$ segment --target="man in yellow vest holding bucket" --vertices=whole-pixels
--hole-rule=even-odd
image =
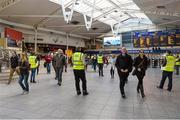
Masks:
[[[171,51],[167,51],[167,56],[166,54],[165,58],[163,62],[163,64],[162,71],[163,69],[162,78],[159,86],[157,86],[158,88],[163,89],[164,84],[167,77],[168,77],[169,81],[167,90],[170,92],[172,89],[172,77],[174,69],[175,63],[175,58],[172,53]]]
[[[85,68],[85,62],[84,55],[81,51],[81,48],[77,48],[76,52],[74,53],[72,58],[73,66],[74,73],[75,79],[75,83],[77,94],[78,95],[82,94],[81,93],[80,87],[79,83],[80,85],[80,80],[82,81],[82,85],[83,93],[84,97],[86,95],[88,95],[86,83]]]
[[[36,69],[38,65],[37,61],[37,57],[36,57],[34,52],[32,52],[28,59],[29,61],[31,72],[30,82],[32,83],[36,83],[35,78],[36,73],[35,75],[36,72]]]

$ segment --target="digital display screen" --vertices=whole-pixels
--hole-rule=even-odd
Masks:
[[[120,37],[104,37],[104,38],[103,42],[104,46],[120,46],[122,43],[120,39]]]

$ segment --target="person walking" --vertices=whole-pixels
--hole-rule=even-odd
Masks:
[[[81,48],[77,48],[76,52],[74,53],[72,58],[73,64],[73,68],[75,80],[75,83],[77,95],[80,95],[81,93],[80,85],[78,84],[80,84],[80,80],[82,81],[82,85],[83,93],[84,97],[86,95],[88,95],[87,89],[87,85],[85,84],[87,84],[86,80],[85,69],[85,60],[84,55],[81,51]]]
[[[179,75],[179,71],[180,63],[180,59],[179,55],[176,55],[176,57],[175,67],[176,71],[176,75]]]
[[[44,59],[46,64],[47,74],[51,74],[51,66],[52,58],[51,53],[48,53],[45,57]]]
[[[127,54],[127,51],[125,47],[124,46],[121,50],[121,54],[117,57],[115,65],[117,69],[120,80],[120,85],[119,83],[120,89],[120,93],[121,91],[122,98],[126,98],[126,96],[124,90],[125,82],[126,82],[130,72],[132,71],[132,65],[133,61],[130,55]]]
[[[99,54],[97,58],[99,70],[99,76],[103,76],[101,77],[105,76],[103,74],[103,57],[102,52],[99,52]]]
[[[146,56],[145,55],[143,50],[140,50],[139,54],[140,55],[135,58],[133,66],[135,67],[135,70],[133,71],[133,75],[136,75],[138,79],[137,92],[140,93],[141,91],[141,95],[143,99],[145,97],[143,83],[143,79],[145,75],[148,65],[148,60]]]
[[[34,52],[31,52],[31,54],[28,59],[30,65],[31,73],[30,82],[32,83],[36,83],[35,78],[36,73],[36,69],[38,65],[37,61],[37,57],[36,57]]]
[[[38,53],[37,55],[37,64],[38,62],[37,71],[37,76],[39,73],[39,69],[40,65],[41,57]]]
[[[54,69],[55,73],[55,81],[57,78],[57,73],[56,69],[55,65],[56,67],[55,63],[55,59],[58,52],[54,52],[52,60],[52,65]]]
[[[114,78],[115,66],[116,60],[116,56],[114,55],[113,54],[110,60],[111,60],[111,69],[110,70],[111,78]]]
[[[22,52],[21,57],[19,64],[20,75],[19,78],[19,84],[21,87],[23,91],[22,95],[23,94],[28,94],[29,92],[29,86],[28,81],[29,73],[30,65],[29,64],[28,59],[25,53],[23,53]],[[24,80],[24,84],[23,82]]]
[[[62,85],[62,77],[63,69],[66,64],[66,59],[64,55],[62,50],[60,49],[58,49],[57,53],[54,57],[54,63],[56,71],[56,74],[58,75],[56,75],[58,82],[57,84],[60,86]]]
[[[18,65],[19,58],[18,57],[15,51],[12,53],[12,55],[10,59],[10,66],[11,64],[10,68],[10,72],[8,82],[7,84],[9,85],[11,83],[14,72],[16,72],[19,76],[20,74],[19,69],[17,69]]]
[[[95,54],[92,58],[92,63],[94,72],[96,72],[97,59],[96,55]]]
[[[164,84],[167,77],[168,77],[169,81],[167,90],[168,90],[170,93],[172,89],[172,85],[173,77],[172,79],[175,63],[175,58],[172,53],[171,51],[167,51],[167,55],[166,55],[164,60],[163,61],[162,70],[163,70],[162,74],[162,78],[159,86],[157,86],[157,88],[162,89],[163,89]]]

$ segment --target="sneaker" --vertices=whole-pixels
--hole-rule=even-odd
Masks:
[[[24,95],[25,94],[29,94],[29,91],[25,91]]]
[[[88,92],[84,92],[83,95],[84,96],[88,95],[89,93]]]
[[[24,91],[20,94],[23,95],[27,92],[24,90],[22,90]]]

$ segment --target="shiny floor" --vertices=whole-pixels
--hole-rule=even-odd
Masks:
[[[0,86],[0,119],[19,119],[23,118],[30,119],[72,119],[70,118],[79,119],[142,119],[167,119],[180,119],[180,76],[174,75],[173,86],[173,92],[169,93],[166,89],[167,84],[167,80],[164,90],[160,90],[155,87],[160,83],[161,76],[161,72],[159,68],[149,68],[146,76],[144,80],[144,85],[146,97],[147,98],[143,99],[136,93],[137,78],[133,76],[129,76],[129,82],[125,85],[125,90],[127,97],[126,99],[122,99],[120,94],[119,87],[119,78],[117,75],[117,71],[114,79],[110,78],[109,66],[104,68],[105,77],[99,77],[97,72],[93,72],[90,65],[86,74],[87,78],[87,82],[89,94],[88,96],[77,96],[76,94],[74,82],[74,76],[71,68],[68,68],[68,72],[63,74],[63,83],[61,87],[58,86],[56,80],[54,80],[54,71],[51,75],[47,74],[44,68],[40,69],[40,73],[37,77],[37,84],[30,84],[30,93],[26,95],[21,95],[22,91],[17,82],[13,82],[12,84],[8,85],[1,83]]]

